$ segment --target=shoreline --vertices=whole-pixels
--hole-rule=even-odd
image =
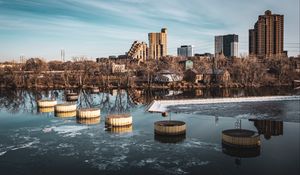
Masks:
[[[186,86],[182,86],[164,85],[157,85],[157,84],[150,86],[144,86],[146,85],[138,86],[93,86],[89,85],[83,86],[65,86],[61,85],[51,86],[42,85],[34,86],[23,86],[19,87],[5,86],[0,86],[0,89],[25,89],[32,90],[30,89],[37,90],[49,90],[70,89],[89,89],[98,88],[101,90],[123,89],[144,90],[149,90],[147,89],[154,90],[183,90],[214,89],[220,89],[251,88],[266,88],[271,87],[269,88],[284,87],[290,87],[290,88],[294,87],[296,88],[297,87],[292,84],[286,84],[266,85],[245,85],[234,83],[235,84],[225,85],[220,85],[216,84],[210,85],[200,85],[188,84],[187,82]]]

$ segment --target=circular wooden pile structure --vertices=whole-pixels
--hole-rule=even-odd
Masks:
[[[80,96],[76,93],[67,93],[66,96],[67,101],[77,101],[79,97]]]
[[[110,114],[112,115],[108,115],[105,120],[105,123],[110,126],[115,127],[125,126],[132,125],[132,116],[131,116],[128,114]]]
[[[96,124],[100,123],[101,118],[100,117],[97,117],[93,118],[77,118],[77,123],[89,125]]]
[[[227,145],[239,147],[244,147],[248,148],[252,147],[256,147],[260,146],[260,138],[259,134],[255,132],[250,130],[240,129],[228,129],[230,130],[226,130],[222,131],[222,143]]]
[[[100,109],[96,108],[86,108],[82,109],[78,109],[77,112],[77,118],[85,119],[86,118],[96,118],[100,117]]]
[[[75,117],[76,115],[76,111],[71,111],[67,112],[55,112],[55,116],[57,117],[64,118]]]
[[[54,112],[54,107],[39,107],[38,110],[40,113],[47,113]]]
[[[186,126],[185,122],[181,121],[177,121],[168,120],[164,121],[158,121],[154,123],[154,128],[155,134],[162,135],[174,136],[177,135],[185,135],[186,131]]]
[[[38,100],[37,103],[38,107],[42,108],[51,107],[55,107],[53,106],[57,105],[57,101],[55,100]]]
[[[133,128],[132,125],[128,125],[126,126],[113,127],[109,127],[108,126],[107,131],[109,131],[113,133],[125,133],[132,132]]]
[[[64,103],[62,104],[57,104],[55,107],[55,112],[71,112],[75,111],[76,114],[76,104],[70,103]]]

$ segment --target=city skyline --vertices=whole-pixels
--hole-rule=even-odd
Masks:
[[[136,40],[147,41],[147,37],[148,33],[164,27],[168,28],[168,54],[172,55],[176,55],[177,49],[180,45],[195,45],[195,53],[202,53],[207,52],[214,53],[214,36],[218,35],[235,34],[239,35],[239,53],[244,54],[248,54],[248,29],[252,27],[258,16],[266,10],[270,10],[275,13],[285,15],[285,43],[284,50],[288,51],[289,56],[299,55],[299,1],[292,0],[281,2],[274,0],[252,1],[240,3],[240,1],[236,0],[224,3],[219,0],[213,0],[209,2],[200,2],[193,0],[188,2],[177,0],[172,2],[164,0],[160,1],[136,0],[98,1],[89,0],[82,2],[78,0],[50,1],[52,2],[28,1],[24,2],[20,1],[10,1],[0,0],[0,21],[2,25],[0,27],[0,61],[4,61],[8,59],[18,59],[22,54],[26,57],[43,57],[49,60],[60,59],[62,47],[65,51],[65,55],[66,59],[75,56],[97,57],[123,54],[129,50],[132,42]],[[243,15],[238,14],[240,10],[233,9],[242,9]]]

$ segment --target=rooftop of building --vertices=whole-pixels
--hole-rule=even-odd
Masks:
[[[180,48],[191,47],[195,47],[192,45],[181,45]]]

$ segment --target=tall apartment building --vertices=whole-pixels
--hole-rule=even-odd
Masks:
[[[133,59],[135,59],[139,61],[144,62],[147,60],[148,56],[148,48],[146,43],[144,42],[134,41],[130,49],[127,53],[127,56]]]
[[[250,55],[254,55],[260,58],[270,57],[273,56],[280,56],[284,54],[283,48],[284,42],[284,15],[272,14],[271,10],[267,10],[264,15],[259,15],[258,20],[254,25],[254,29],[250,29],[249,32],[249,53]]]
[[[150,33],[148,34],[149,44],[149,58],[152,59],[159,59],[162,57],[167,55],[167,30],[166,28],[162,28],[160,33]]]
[[[237,57],[238,55],[238,35],[234,34],[231,34],[227,35],[215,36],[215,56],[219,55],[220,54],[224,54],[224,56],[229,57]]]
[[[178,56],[187,57],[192,57],[194,54],[194,46],[192,45],[183,45],[179,48],[177,48],[177,54]]]

